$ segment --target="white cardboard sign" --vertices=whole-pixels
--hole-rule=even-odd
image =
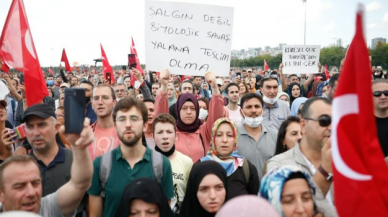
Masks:
[[[283,47],[283,54],[282,58],[283,66],[282,74],[313,74],[318,73],[319,69],[318,68],[319,59],[320,55],[320,45],[288,45]]]
[[[233,22],[233,8],[227,7],[186,3],[158,1],[147,0],[145,6],[145,36],[146,66],[148,70],[159,71],[168,68],[172,74],[189,75],[199,75],[203,76],[209,70],[219,76],[228,76],[230,68],[231,49]]]

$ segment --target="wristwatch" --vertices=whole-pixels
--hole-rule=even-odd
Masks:
[[[320,165],[318,168],[319,172],[326,178],[326,180],[331,182],[332,180],[332,176],[334,176],[330,173],[329,173]]]

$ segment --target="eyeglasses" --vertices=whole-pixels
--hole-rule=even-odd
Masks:
[[[330,125],[331,123],[331,117],[328,115],[322,115],[316,119],[311,118],[307,117],[303,119],[307,120],[318,121],[320,126],[322,127],[326,127]]]
[[[116,122],[122,123],[126,123],[129,118],[130,123],[133,124],[134,124],[140,121],[141,119],[142,121],[142,118],[138,116],[134,115],[132,115],[128,117],[124,116],[120,116],[116,118]]]
[[[101,96],[95,96],[93,97],[93,101],[94,101],[96,102],[100,100],[100,97],[103,101],[108,100],[111,98],[109,96],[105,95]]]
[[[279,77],[275,74],[270,74],[272,75],[266,75],[263,77],[264,79],[273,78],[277,79]]]
[[[387,98],[388,96],[388,90],[383,90],[385,91],[377,91],[373,92],[373,96],[376,97],[380,97],[383,93]]]
[[[114,91],[117,93],[122,92],[126,92],[126,90],[124,89],[118,89]]]

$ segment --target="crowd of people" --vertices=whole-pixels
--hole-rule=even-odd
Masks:
[[[337,216],[333,194],[332,163],[330,149],[332,102],[339,82],[343,63],[339,69],[333,68],[330,72],[305,75],[282,73],[283,64],[271,71],[264,71],[260,68],[232,69],[227,77],[219,77],[208,71],[202,76],[184,76],[172,74],[166,69],[160,72],[149,71],[141,72],[135,68],[128,70],[117,70],[113,74],[117,83],[113,83],[97,70],[66,72],[62,70],[56,74],[45,74],[49,95],[37,104],[28,107],[24,84],[20,82],[20,73],[2,73],[0,85],[6,86],[10,92],[0,102],[0,212],[20,210],[37,213],[43,216],[144,216],[180,216],[184,217],[229,216]],[[388,81],[382,69],[373,67],[371,76],[376,122],[380,144],[384,155],[388,157]],[[65,134],[65,88],[83,88],[85,92],[85,118],[82,132],[78,134]]]

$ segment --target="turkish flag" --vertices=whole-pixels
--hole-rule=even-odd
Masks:
[[[363,33],[363,7],[361,5],[357,14],[356,25],[356,33],[348,50],[343,70],[339,79],[339,83],[333,103],[333,115],[331,145],[333,163],[335,204],[339,216],[344,217],[388,216],[388,169],[378,140],[374,112],[371,77],[370,78],[371,71],[368,51]]]
[[[51,68],[49,68],[48,71],[50,74],[54,74]]]
[[[4,26],[0,40],[0,59],[5,62],[7,67],[10,66],[19,71],[24,73],[27,102],[28,106],[31,106],[37,103],[41,103],[44,97],[49,95],[48,93],[46,85],[35,48],[25,10],[23,0],[13,0]]]
[[[327,81],[330,77],[329,71],[327,66],[325,63],[325,73],[326,79]]]
[[[65,70],[69,72],[71,71],[71,67],[68,60],[65,50],[64,48],[63,50],[61,59],[62,60],[60,61],[65,63]]]
[[[101,48],[101,52],[102,58],[103,68],[104,76],[105,80],[108,80],[107,75],[107,73],[111,73],[110,75],[111,79],[110,79],[112,84],[115,83],[115,79],[114,76],[113,71],[109,63],[106,55],[104,50],[102,46],[102,44],[100,44]]]
[[[269,67],[265,59],[264,60],[264,70],[267,71],[269,70]]]
[[[143,76],[144,74],[143,69],[141,67],[140,62],[138,57],[136,48],[134,42],[133,38],[131,38],[132,40],[132,46],[130,48],[130,52],[131,54],[135,54],[136,60],[136,65],[137,63],[136,69],[140,71]],[[133,88],[135,88],[135,81],[137,81],[137,80],[133,74],[132,72],[131,74],[131,81],[130,81]]]

